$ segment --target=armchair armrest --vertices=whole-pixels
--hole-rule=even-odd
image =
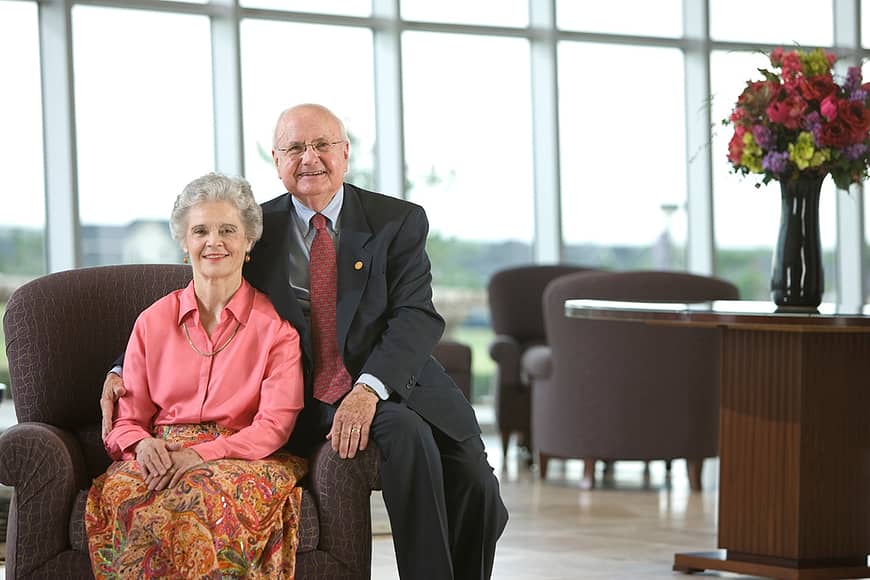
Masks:
[[[535,346],[530,348],[522,355],[522,374],[532,380],[545,380],[549,378],[552,372],[552,351],[550,347],[546,346]]]
[[[34,422],[25,422],[13,426],[0,435],[0,483],[14,487],[13,504],[10,515],[15,518],[17,525],[10,525],[7,540],[7,573],[12,577],[27,577],[49,559],[70,548],[69,527],[71,510],[78,490],[89,487],[84,458],[79,444],[71,433],[51,425]]]
[[[330,443],[323,443],[310,459],[309,480],[310,491],[318,508],[320,524],[320,539],[318,549],[327,552],[345,567],[353,578],[368,578],[371,572],[371,490],[380,489],[380,450],[370,441],[366,450],[359,452],[354,459],[342,459],[332,448]]]
[[[520,378],[522,346],[517,340],[510,336],[506,335],[496,335],[490,345],[489,352],[490,356],[497,364],[497,371],[500,378],[500,382],[516,384],[521,383]]]

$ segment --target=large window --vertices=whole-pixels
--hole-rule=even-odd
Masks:
[[[30,278],[43,273],[45,269],[44,250],[45,211],[43,169],[40,75],[37,12],[35,2],[20,2],[0,1],[0,86],[4,87],[0,92],[0,202],[0,321],[3,316],[8,298],[16,288]],[[9,384],[8,371],[2,325],[0,327],[0,390]]]
[[[863,47],[870,48],[870,0],[861,0],[861,38]],[[863,78],[867,79],[866,73]],[[865,74],[867,69],[865,67]]]
[[[599,33],[670,37],[679,37],[682,33],[682,0],[657,0],[653,2],[646,0],[610,0],[603,2],[568,0],[557,0],[557,24],[560,29],[585,31]],[[691,2],[698,0],[685,0]]]
[[[487,329],[486,282],[493,271],[520,263],[557,260],[615,269],[658,268],[711,272],[737,283],[744,297],[768,300],[771,254],[778,230],[780,196],[777,182],[760,189],[731,172],[725,154],[730,130],[719,123],[773,46],[826,47],[857,61],[870,59],[870,0],[608,0],[277,0],[67,1],[0,0],[0,77],[10,89],[0,95],[0,291],[49,268],[131,262],[167,262],[181,259],[165,225],[175,195],[190,180],[211,170],[243,171],[261,202],[284,192],[270,157],[273,124],[283,109],[302,102],[324,103],[346,122],[352,144],[349,181],[406,198],[425,206],[431,225],[429,246],[438,305],[448,319],[448,332],[473,344],[476,381],[486,374],[486,336],[471,336],[473,329]],[[822,192],[821,221],[827,301],[858,294],[858,276],[846,268],[837,276],[838,255],[850,265],[861,250],[870,276],[870,227],[858,233],[860,220],[834,220],[838,202],[845,210],[860,205],[827,181]],[[865,246],[837,248],[837,227],[845,228],[843,239]],[[78,224],[78,231],[46,224],[46,207],[61,225]],[[41,60],[39,37],[40,29],[51,31]],[[58,113],[56,104],[70,105],[74,123]],[[73,147],[52,147],[43,160],[44,139]],[[41,102],[42,81],[51,98],[44,114]],[[77,239],[82,246],[58,258],[58,254]],[[76,177],[78,187],[63,191],[68,176]],[[533,140],[548,147],[534,151]],[[850,37],[860,32],[860,46]]]
[[[403,76],[407,198],[424,206],[430,221],[429,253],[432,260],[436,304],[447,323],[447,335],[472,345],[475,371],[474,395],[478,398],[489,393],[492,366],[487,347],[493,336],[488,327],[488,311],[484,289],[492,272],[510,265],[530,262],[534,223],[532,134],[529,71],[529,48],[526,40],[413,32],[403,35]]]
[[[19,279],[42,273],[44,269],[44,253],[45,197],[43,173],[40,71],[37,13],[36,3],[11,1],[0,1],[0,56],[0,77],[4,88],[0,93],[0,209],[0,303],[4,303],[11,277]]]
[[[358,16],[367,16],[371,14],[371,0],[331,0],[327,1],[321,0],[241,0],[240,4],[246,7],[304,12],[338,14]]]
[[[721,123],[729,114],[748,80],[760,80],[761,76],[757,69],[771,67],[767,56],[759,52],[716,51],[711,56],[712,116],[714,126],[713,151],[714,216],[716,273],[738,285],[743,299],[769,300],[770,296],[770,280],[772,253],[778,236],[781,199],[779,184],[775,181],[756,189],[757,179],[733,174],[727,158],[728,144],[733,131]],[[823,185],[820,207],[820,224],[825,274],[825,301],[836,301],[836,277],[834,251],[836,240],[836,189],[829,177]]]
[[[527,26],[529,21],[528,8],[528,0],[474,0],[470,2],[466,0],[440,0],[436,2],[429,0],[401,0],[401,14],[404,19],[435,22],[443,22],[520,27]]]
[[[773,44],[787,46],[830,46],[833,41],[833,15],[832,0],[710,0],[710,36],[715,40]]]
[[[683,269],[686,265],[686,215],[685,124],[683,88],[683,60],[680,51],[672,49],[613,46],[565,42],[559,46],[559,77],[562,227],[566,255],[570,261],[584,265],[618,269],[648,268]],[[624,73],[626,63],[630,63],[630,74]]]
[[[302,103],[319,103],[328,107],[345,122],[351,143],[350,173],[348,180],[363,187],[371,187],[373,183],[373,148],[375,140],[372,35],[368,29],[333,26],[319,26],[256,20],[244,20],[241,27],[242,50],[243,104],[245,135],[245,173],[258,200],[264,201],[285,192],[276,172],[271,155],[273,129],[280,113],[288,107]],[[402,192],[387,192],[399,196]]]
[[[181,251],[169,235],[168,220],[175,197],[189,181],[214,169],[214,152],[209,21],[206,17],[81,6],[75,6],[73,12],[80,211],[83,265],[122,263],[180,261]]]

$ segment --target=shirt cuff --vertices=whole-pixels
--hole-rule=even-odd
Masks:
[[[123,367],[119,365],[115,365],[110,369],[109,373],[113,373],[118,375],[122,377],[122,369]]]
[[[370,386],[377,394],[381,400],[388,400],[390,393],[386,386],[376,377],[368,373],[364,373],[357,379],[356,383],[364,383]]]

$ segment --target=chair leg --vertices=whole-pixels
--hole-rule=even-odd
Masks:
[[[551,457],[551,456],[541,452],[538,452],[538,460],[540,479],[546,479],[547,475],[548,463]]]
[[[582,489],[589,490],[594,489],[595,483],[595,470],[596,458],[584,458],[584,470],[583,477],[580,483],[580,488]]]
[[[524,437],[525,441],[525,445],[527,452],[526,460],[528,469],[534,465],[534,449],[531,432],[526,429]]]
[[[687,470],[689,479],[690,487],[693,491],[701,491],[701,477],[704,459],[687,459]]]
[[[511,431],[507,430],[501,430],[501,438],[504,464],[506,465],[507,463],[508,446],[510,442]]]

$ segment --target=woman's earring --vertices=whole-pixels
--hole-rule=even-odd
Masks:
[[[185,253],[183,257],[183,262],[184,264],[188,264],[189,262],[189,257],[187,253]]]
[[[251,258],[250,254],[251,253],[247,252],[246,253],[244,260],[246,263],[249,262],[250,262]]]

